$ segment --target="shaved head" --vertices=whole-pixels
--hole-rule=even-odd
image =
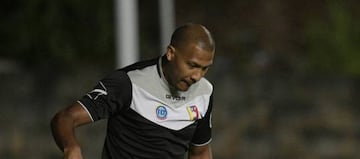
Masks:
[[[189,23],[184,25],[177,28],[172,35],[170,44],[167,48],[165,56],[163,66],[162,64],[163,73],[171,88],[175,88],[175,90],[184,91],[188,90],[190,87],[192,85],[203,78],[208,70],[208,68],[212,65],[215,51],[215,43],[211,34],[203,25],[197,24],[193,24]]]
[[[215,43],[211,34],[203,25],[190,23],[179,27],[175,30],[171,38],[171,40],[170,45],[176,48],[181,50],[182,49],[189,46],[190,44],[194,44],[200,47],[200,48],[213,53],[215,50]]]

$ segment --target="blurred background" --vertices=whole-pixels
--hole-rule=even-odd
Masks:
[[[213,139],[212,143],[214,158],[221,159],[360,159],[360,133],[360,40],[360,1],[354,0],[227,0],[174,0],[174,25],[178,26],[187,22],[202,23],[213,33],[217,46],[215,61],[207,76],[215,86],[215,94],[213,116]],[[72,103],[91,90],[99,79],[116,69],[116,31],[115,1],[77,0],[1,0],[0,5],[0,150],[0,159],[48,159],[61,158],[62,154],[53,141],[49,127],[52,116],[63,107]],[[160,35],[159,1],[153,0],[138,0],[138,23],[139,59],[148,59],[163,53]],[[81,127],[77,133],[86,159],[100,159],[105,131],[106,121],[101,121],[94,124]]]

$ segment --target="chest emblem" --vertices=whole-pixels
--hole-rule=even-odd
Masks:
[[[199,119],[199,113],[198,109],[194,104],[193,106],[189,106],[188,105],[187,110],[190,120],[195,120]]]
[[[165,120],[167,118],[167,114],[168,114],[167,110],[165,106],[158,106],[156,109],[156,114],[158,119],[163,120]]]

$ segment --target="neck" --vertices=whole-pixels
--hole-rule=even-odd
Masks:
[[[163,77],[167,84],[172,95],[178,94],[178,92],[176,88],[170,83],[169,74],[170,74],[169,71],[170,64],[168,60],[167,61],[166,56],[163,56],[161,60],[162,60],[161,65],[162,69],[162,73]]]

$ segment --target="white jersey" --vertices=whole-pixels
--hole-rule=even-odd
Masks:
[[[199,145],[208,144],[211,140],[211,115],[213,86],[204,78],[192,85],[186,92],[172,91],[162,73],[161,66],[162,61],[167,59],[161,57],[156,59],[139,62],[124,68],[116,71],[100,81],[96,87],[79,101],[89,113],[93,121],[108,118],[108,126],[105,144],[103,154],[103,159],[116,159],[131,158],[148,159],[152,158],[165,159],[183,159],[185,153],[188,149],[190,144]]]

